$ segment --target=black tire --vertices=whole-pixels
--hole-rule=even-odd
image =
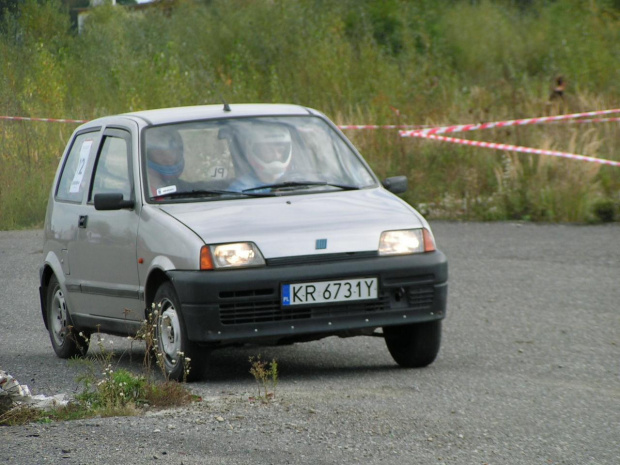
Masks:
[[[440,349],[441,337],[441,320],[429,322],[398,326],[384,327],[383,331],[387,347],[392,357],[401,367],[410,368],[419,368],[427,366],[434,361]]]
[[[57,356],[60,358],[66,359],[78,356],[82,357],[86,355],[89,345],[89,333],[83,336],[79,335],[72,324],[69,310],[62,290],[56,277],[52,276],[48,284],[46,299],[46,314],[48,330],[53,348]]]
[[[157,357],[161,361],[166,375],[169,379],[179,381],[192,381],[200,379],[203,372],[204,354],[202,349],[188,339],[180,303],[173,285],[169,282],[163,282],[155,293],[153,310],[159,312],[156,316],[155,337],[157,341],[155,348],[156,353],[161,355]],[[189,364],[189,373],[185,372]],[[186,363],[187,357],[191,360]]]

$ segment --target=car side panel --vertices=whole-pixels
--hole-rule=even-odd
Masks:
[[[200,258],[200,250],[204,243],[197,234],[185,225],[156,206],[143,205],[138,235],[137,250],[138,259],[142,262],[138,269],[140,284],[145,287],[147,278],[153,269],[157,268],[166,271],[175,269],[186,270],[199,270]]]
[[[106,128],[98,151],[97,162],[91,177],[89,198],[78,221],[79,225],[76,239],[69,251],[69,256],[74,274],[79,278],[80,290],[78,312],[119,320],[142,320],[144,315],[143,306],[140,300],[136,252],[136,237],[140,218],[139,207],[114,211],[97,211],[94,206],[92,196],[96,192],[104,193],[117,192],[122,193],[125,200],[134,200],[133,155],[132,140],[135,139],[127,129]]]
[[[98,144],[101,134],[100,127],[85,129],[79,128],[75,131],[67,145],[60,163],[58,167],[50,193],[46,215],[44,234],[44,253],[45,259],[44,266],[50,267],[58,280],[60,285],[63,290],[70,312],[78,311],[79,304],[76,299],[79,295],[80,289],[75,277],[71,275],[71,270],[69,256],[69,249],[71,245],[77,238],[79,216],[84,210],[83,202],[86,198],[86,187],[80,188],[83,192],[81,200],[72,202],[56,199],[56,193],[65,164],[70,151],[74,149],[74,144],[84,136],[93,142],[84,173],[84,179],[89,179],[95,159],[95,148]],[[44,288],[45,283],[40,283]]]

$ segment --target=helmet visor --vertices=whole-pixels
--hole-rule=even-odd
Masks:
[[[252,143],[252,154],[264,163],[270,163],[275,161],[280,162],[286,161],[291,151],[291,143],[284,141],[261,141]]]

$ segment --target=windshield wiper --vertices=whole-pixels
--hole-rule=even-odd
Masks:
[[[220,190],[194,190],[190,191],[186,191],[166,193],[165,194],[152,196],[151,198],[180,198],[203,197],[217,197],[226,195],[245,196],[260,196],[260,194],[254,194],[236,191]]]
[[[276,190],[277,189],[313,187],[316,186],[326,186],[339,188],[345,190],[359,190],[359,187],[355,186],[332,183],[321,181],[289,181],[285,182],[271,184],[245,189],[241,193],[246,193],[259,190],[266,189]]]

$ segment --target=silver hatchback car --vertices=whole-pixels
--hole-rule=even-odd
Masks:
[[[126,336],[135,334],[157,308],[156,336],[167,374],[175,380],[184,377],[180,352],[191,358],[193,367],[214,348],[243,343],[280,344],[314,340],[329,336],[382,335],[394,360],[403,367],[423,367],[433,362],[439,350],[447,299],[447,260],[437,248],[427,220],[395,194],[405,191],[408,181],[402,176],[379,181],[351,143],[326,116],[312,109],[291,105],[223,105],[142,111],[97,119],[79,127],[72,135],[59,166],[50,195],[45,222],[44,262],[40,270],[40,293],[43,318],[56,354],[63,359],[87,353],[88,341],[77,335],[100,332]]]

